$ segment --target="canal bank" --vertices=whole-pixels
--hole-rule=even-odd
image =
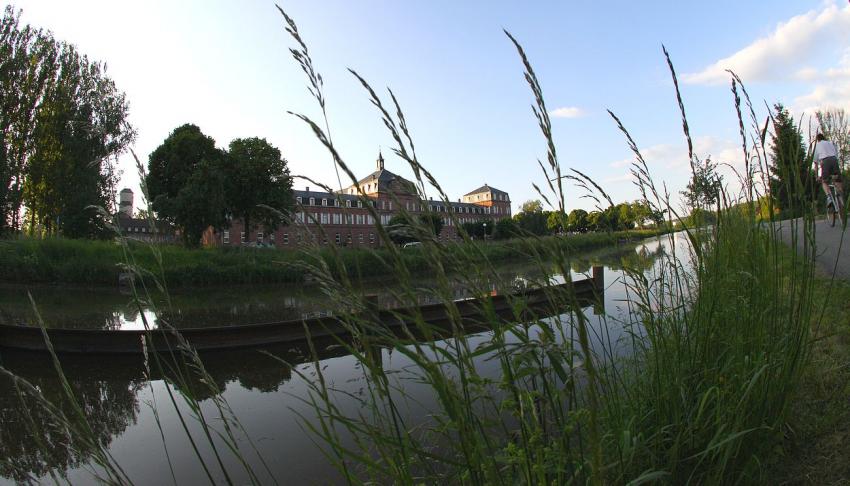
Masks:
[[[847,451],[847,445],[850,441],[850,269],[848,255],[850,248],[850,231],[828,225],[825,220],[815,220],[811,233],[817,246],[815,281],[812,298],[820,312],[815,315],[812,324],[814,335],[813,350],[798,393],[792,404],[789,425],[785,433],[786,440],[781,456],[772,466],[775,473],[772,482],[776,484],[850,484],[850,455]],[[797,220],[798,227],[792,227],[790,220],[779,223],[782,238],[788,245],[795,244],[800,250],[804,244],[802,224]],[[797,232],[798,239],[791,238]]]
[[[387,249],[369,250],[308,247],[295,251],[263,248],[209,249],[190,249],[169,245],[148,245],[128,240],[127,247],[108,241],[71,240],[53,238],[41,240],[21,239],[0,241],[0,280],[9,283],[39,283],[115,287],[128,263],[152,281],[156,279],[167,284],[168,288],[271,283],[303,283],[308,272],[305,266],[318,264],[327,268],[331,276],[337,279],[344,272],[349,278],[360,281],[394,274],[396,270],[391,252]],[[506,262],[528,259],[529,249],[554,245],[568,252],[575,253],[658,235],[657,230],[632,230],[622,232],[581,234],[559,237],[530,238],[467,244],[447,243],[439,245],[439,262],[446,265],[461,258],[465,263]],[[434,263],[433,254],[425,254],[423,248],[407,248],[398,255],[400,263],[411,272],[428,273]]]

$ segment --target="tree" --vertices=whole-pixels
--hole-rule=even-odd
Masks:
[[[518,228],[524,232],[536,235],[543,235],[547,234],[547,224],[548,214],[543,211],[542,204],[539,200],[529,200],[521,205],[521,210],[518,214],[514,215],[514,220],[517,224]]]
[[[573,232],[584,233],[588,231],[589,227],[588,215],[587,211],[580,209],[573,209],[568,216],[568,223],[567,230]]]
[[[274,230],[281,221],[279,215],[289,212],[293,206],[292,187],[292,180],[289,174],[286,160],[282,158],[280,150],[270,144],[265,139],[255,138],[236,139],[231,142],[226,159],[225,170],[227,177],[227,205],[232,216],[242,219],[247,232],[260,223],[268,230]],[[261,206],[268,206],[278,211],[273,211]]]
[[[771,139],[771,173],[770,188],[771,194],[778,205],[788,216],[800,215],[804,206],[814,197],[815,178],[806,155],[802,134],[787,109],[780,103],[774,104],[773,125],[774,129]]]
[[[420,220],[425,227],[430,229],[433,236],[438,236],[441,232],[444,225],[443,218],[439,214],[431,213],[423,214],[420,216]]]
[[[697,209],[705,209],[710,208],[716,205],[719,199],[722,186],[722,178],[716,171],[716,165],[708,156],[703,162],[697,160],[694,166],[694,171],[688,184],[685,190],[680,192],[685,199],[685,203],[689,211]]]
[[[494,227],[492,223],[486,225],[482,222],[478,221],[479,222],[469,222],[461,224],[463,228],[472,238],[483,238],[488,235],[492,234]]]
[[[411,225],[410,220],[404,214],[398,214],[389,219],[387,226],[387,229],[390,239],[395,243],[399,245],[410,242],[417,241],[414,229]]]
[[[525,202],[520,206],[521,212],[526,213],[533,213],[542,212],[543,208],[542,204],[540,200],[529,200]]]
[[[558,234],[562,233],[566,230],[567,224],[567,218],[565,214],[561,212],[557,211],[552,211],[548,213],[547,220],[547,229],[550,234]]]
[[[150,154],[146,182],[151,207],[161,219],[169,222],[180,230],[185,245],[197,246],[204,230],[210,226],[218,228],[224,226],[226,210],[224,156],[223,152],[216,148],[214,140],[203,134],[196,125],[186,124],[173,130],[162,144]]]
[[[112,213],[117,175],[113,163],[132,141],[135,133],[127,121],[128,107],[125,96],[106,75],[106,66],[90,60],[72,45],[54,40],[51,34],[19,23],[19,15],[7,6],[0,24],[0,233],[21,229],[21,207],[26,206],[30,233],[62,234],[71,237],[89,237],[105,235],[105,216]],[[103,211],[93,210],[92,206],[99,206]]]
[[[492,234],[494,239],[501,240],[512,238],[520,234],[520,229],[514,220],[510,218],[504,218],[495,222]]]
[[[828,109],[826,110],[817,110],[816,115],[819,131],[824,134],[826,138],[834,143],[837,149],[841,169],[844,170],[848,161],[850,161],[850,120],[846,115],[844,109]]]

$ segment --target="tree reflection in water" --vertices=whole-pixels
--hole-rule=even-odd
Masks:
[[[21,395],[9,378],[0,375],[0,473],[0,477],[19,482],[33,481],[55,474],[60,478],[70,469],[79,467],[91,461],[94,451],[89,444],[72,433],[34,398]],[[149,384],[141,357],[62,356],[62,366],[75,399],[86,417],[95,442],[105,449],[118,437],[139,420],[142,393]],[[163,374],[152,369],[152,380],[165,380],[179,391],[200,402],[208,400],[234,382],[243,388],[261,393],[274,393],[291,378],[291,369],[280,361],[256,349],[204,353],[203,358],[204,367],[213,385],[202,382],[196,372],[185,366],[177,367],[169,360],[164,360],[164,368],[171,370]],[[33,384],[65,417],[74,417],[72,403],[65,395],[50,357],[42,354],[0,349],[0,365]],[[625,268],[641,271],[649,269],[664,252],[663,245],[629,245],[573,259],[572,270],[578,273],[589,273],[594,265],[603,264],[614,270]],[[308,346],[291,345],[267,347],[267,352],[292,365],[313,361]],[[321,359],[347,355],[347,350],[331,338],[313,343]],[[124,306],[121,311],[125,320],[136,318],[136,310]],[[526,272],[505,268],[506,276],[529,277]],[[103,328],[113,328],[114,323],[106,322]],[[100,321],[106,313],[100,313],[94,320]],[[485,282],[481,287],[497,289]]]

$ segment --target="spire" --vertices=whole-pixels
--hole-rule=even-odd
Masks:
[[[384,170],[384,160],[381,152],[379,148],[379,155],[377,161],[377,170]]]

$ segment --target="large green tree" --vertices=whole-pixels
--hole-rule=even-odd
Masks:
[[[18,12],[7,6],[0,22],[0,233],[21,229],[22,207],[26,207],[30,230],[35,233],[61,234],[72,237],[90,237],[105,234],[105,215],[112,213],[116,175],[114,160],[133,140],[134,132],[127,122],[128,106],[124,95],[106,75],[105,67],[81,54],[72,45],[54,40],[50,33],[20,24]]]
[[[812,199],[815,193],[815,177],[811,169],[804,145],[802,133],[787,109],[780,102],[774,105],[773,122],[773,132],[770,145],[771,173],[770,188],[771,194],[782,211],[791,216],[800,214],[802,210]]]
[[[280,150],[268,143],[265,139],[257,138],[234,139],[230,144],[226,162],[228,208],[232,216],[242,219],[245,228],[251,229],[259,223],[269,230],[275,229],[281,221],[280,214],[286,214],[293,207],[292,182],[287,166],[286,160],[282,158]]]
[[[548,224],[548,213],[543,210],[542,203],[538,200],[529,200],[521,205],[521,211],[513,217],[519,229],[523,232],[534,235],[544,235],[548,233],[547,222]]]
[[[225,153],[217,148],[213,139],[205,135],[196,125],[185,124],[172,131],[162,144],[150,154],[147,175],[145,180],[149,200],[158,217],[173,224],[180,230],[184,244],[188,246],[197,246],[204,230],[209,226],[220,228],[225,224],[227,204],[225,166]]]

